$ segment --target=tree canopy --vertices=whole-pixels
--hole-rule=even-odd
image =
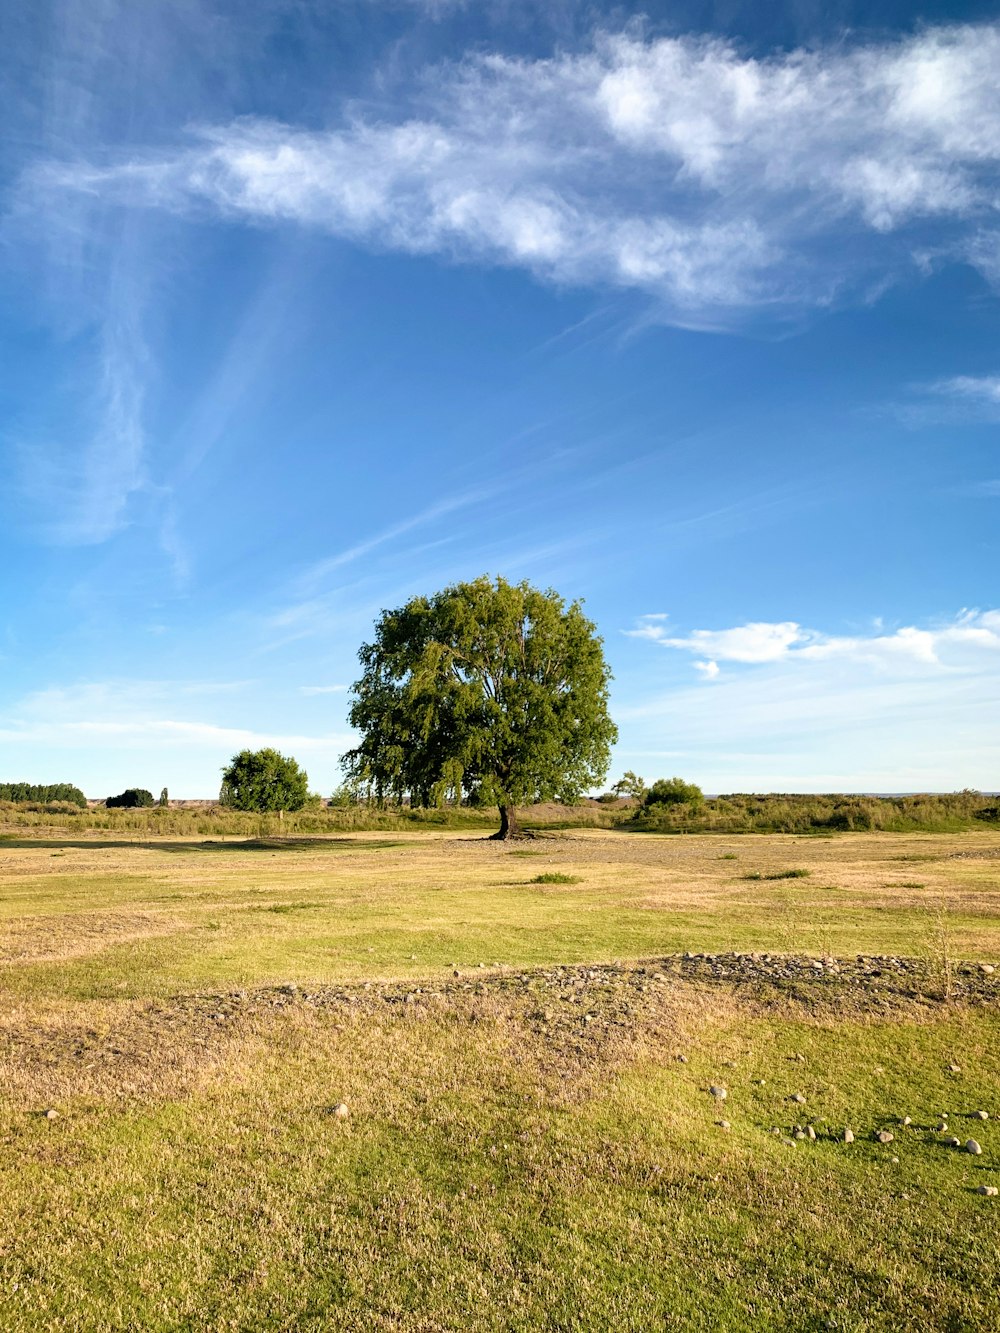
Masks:
[[[42,803],[61,802],[70,803],[84,809],[88,806],[84,793],[75,785],[67,783],[45,784],[33,784],[25,782],[0,783],[0,801],[19,803],[23,802]]]
[[[607,710],[610,675],[599,638],[577,601],[568,605],[554,592],[483,576],[471,582],[454,584],[431,597],[416,597],[397,610],[384,611],[377,622],[374,641],[358,651],[364,674],[355,684],[349,722],[361,733],[361,742],[342,761],[349,780],[365,785],[376,798],[409,796],[415,805],[439,804],[450,791],[500,808],[500,838],[517,835],[516,806],[543,799],[573,800],[605,776],[616,731]]]
[[[130,788],[118,795],[107,798],[104,805],[108,808],[148,808],[154,805],[152,793],[145,789]]]
[[[261,812],[300,810],[305,805],[308,793],[308,777],[293,758],[284,756],[272,748],[265,748],[257,751],[244,750],[235,755],[224,770],[220,795],[220,804],[239,810]]]
[[[678,777],[667,779],[659,779],[650,786],[643,796],[643,806],[647,808],[657,805],[688,804],[698,806],[704,801],[704,795],[700,787],[693,783],[689,783]]]

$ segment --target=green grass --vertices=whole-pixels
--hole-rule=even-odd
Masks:
[[[537,844],[538,884],[516,880],[516,850],[474,839],[422,836],[214,847],[82,842],[3,844],[0,902],[0,1326],[6,1333],[249,1330],[648,1330],[975,1330],[1000,1327],[999,1200],[976,1195],[980,1182],[1000,1183],[1000,1000],[977,1008],[891,997],[881,978],[865,991],[829,985],[814,1003],[797,991],[658,978],[654,962],[627,985],[589,965],[692,950],[919,955],[938,963],[1000,956],[1000,903],[993,834],[952,837],[753,838],[740,848],[761,878],[736,881],[708,838],[586,836]],[[981,1158],[946,1150],[931,1128],[944,1110],[956,1135],[983,1143]],[[926,856],[926,882],[891,882],[903,857]],[[815,1125],[816,1143],[782,1144],[796,1121]],[[303,996],[335,983],[349,988],[318,1005]],[[712,1082],[729,1089],[722,1108],[706,1092]],[[872,1135],[886,1125],[897,1139],[885,1148]],[[352,1113],[344,1122],[329,1113],[343,1099]],[[297,997],[266,989],[294,980]],[[812,873],[789,878],[795,860]]]

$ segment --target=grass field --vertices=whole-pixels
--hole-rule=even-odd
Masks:
[[[1000,891],[998,834],[686,837],[579,831],[511,847],[454,831],[254,842],[13,834],[0,838],[0,1134],[0,1328],[93,1330],[988,1329],[1000,1327],[1000,1199],[975,1192],[1000,1177],[1000,965]],[[907,971],[887,961],[787,968],[778,955],[916,959]],[[980,1141],[980,1156],[946,1147],[936,1127],[943,1112],[956,1137]],[[770,958],[678,962],[682,954],[768,954]],[[796,1141],[796,1122],[818,1136]]]

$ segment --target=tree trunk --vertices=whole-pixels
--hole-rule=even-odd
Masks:
[[[500,805],[499,809],[501,821],[501,826],[498,832],[491,837],[497,840],[507,840],[514,839],[520,836],[521,831],[517,821],[517,814],[515,806]]]

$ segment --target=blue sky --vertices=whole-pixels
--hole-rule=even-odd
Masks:
[[[3,16],[0,256],[0,415],[5,483],[0,494],[0,779],[76,782],[95,797],[136,785],[192,797],[216,795],[220,769],[235,749],[272,743],[298,758],[321,793],[336,786],[357,652],[380,609],[486,571],[580,596],[605,639],[621,736],[611,774],[682,775],[710,791],[1000,788],[1000,601],[997,597],[1000,393],[1000,31],[994,5],[865,3],[596,5],[352,0],[38,0]]]

